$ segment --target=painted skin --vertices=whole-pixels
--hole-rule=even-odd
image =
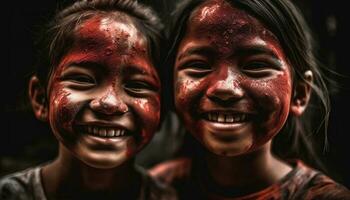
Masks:
[[[70,51],[64,56],[50,79],[48,90],[49,98],[49,121],[55,135],[60,142],[77,158],[89,166],[97,168],[111,168],[116,167],[130,159],[148,143],[159,126],[160,118],[160,81],[147,50],[147,41],[143,34],[138,31],[130,17],[119,13],[118,16],[103,16],[97,15],[86,21],[76,28],[76,39]]]
[[[291,68],[277,39],[263,24],[245,12],[234,7],[227,2],[220,0],[212,0],[202,4],[193,12],[189,19],[186,33],[179,45],[174,68],[174,98],[177,111],[190,133],[211,152],[218,155],[235,156],[254,151],[264,146],[281,130],[287,119],[291,104],[292,94],[292,81]]]

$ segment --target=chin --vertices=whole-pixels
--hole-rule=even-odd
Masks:
[[[100,152],[94,153],[96,152],[91,152],[87,155],[79,155],[78,159],[80,160],[87,165],[93,168],[102,169],[110,169],[118,167],[130,160],[128,156],[127,157],[126,152],[122,152],[118,153],[114,152]]]
[[[228,143],[218,142],[208,141],[204,141],[204,147],[210,152],[216,155],[220,156],[233,157],[243,155],[250,152],[252,146],[250,142],[236,142]]]

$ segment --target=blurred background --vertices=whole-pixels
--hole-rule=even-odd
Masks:
[[[1,121],[0,156],[0,176],[51,160],[55,157],[57,150],[57,142],[47,125],[36,120],[28,104],[27,89],[27,82],[35,63],[35,50],[34,43],[39,27],[49,19],[57,9],[72,2],[67,0],[37,0],[35,1],[9,2],[10,7],[3,7],[6,16],[2,18],[5,28],[5,34],[2,38],[2,45],[5,43],[2,62],[1,94],[0,113],[2,117]],[[329,148],[327,152],[320,152],[321,158],[328,169],[328,175],[339,182],[350,188],[350,142],[348,138],[350,126],[348,115],[350,111],[350,66],[348,66],[348,52],[350,34],[349,29],[350,25],[348,21],[348,8],[343,1],[338,0],[330,1],[304,0],[293,1],[300,7],[313,31],[318,43],[318,56],[325,66],[337,72],[339,76],[332,77],[338,82],[339,87],[331,88],[332,94],[331,98],[332,108],[328,132]],[[176,141],[183,136],[183,131],[176,119],[175,114],[169,114],[161,130],[157,133],[152,142],[137,158],[137,162],[147,168],[161,161],[171,158],[179,145]],[[174,8],[176,1],[164,0],[138,0],[153,7],[167,24],[170,12]]]

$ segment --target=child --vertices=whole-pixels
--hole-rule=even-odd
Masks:
[[[301,15],[290,0],[190,0],[184,2],[176,11],[170,41],[172,48],[169,54],[169,66],[173,66],[173,85],[175,109],[188,131],[196,140],[189,140],[187,152],[192,153],[192,167],[187,159],[170,161],[151,170],[152,175],[160,177],[169,182],[175,182],[174,178],[179,178],[175,184],[181,199],[350,199],[349,191],[320,172],[308,167],[300,160],[282,160],[271,151],[272,142],[277,134],[288,134],[280,132],[292,132],[297,135],[305,135],[307,129],[303,130],[310,122],[304,117],[311,95],[320,98],[328,114],[328,93],[312,52],[312,44],[308,29]]]
[[[29,85],[29,94],[34,113],[38,119],[49,123],[55,136],[59,142],[59,153],[57,158],[52,162],[4,177],[0,182],[0,199],[175,199],[174,191],[157,183],[143,171],[134,165],[134,157],[150,140],[159,126],[161,115],[160,79],[158,75],[160,59],[161,26],[159,20],[152,10],[132,0],[80,0],[58,13],[49,26],[45,38],[46,45],[42,52],[45,56],[36,74],[32,76]]]

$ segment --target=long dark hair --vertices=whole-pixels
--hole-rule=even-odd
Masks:
[[[290,115],[285,125],[279,134],[273,139],[273,152],[280,157],[285,159],[298,157],[317,168],[325,169],[321,162],[318,158],[316,153],[319,146],[316,146],[312,139],[319,140],[318,134],[323,130],[324,136],[322,142],[325,148],[327,145],[327,128],[330,109],[330,102],[329,95],[323,72],[321,70],[320,64],[315,57],[314,48],[314,43],[311,32],[304,18],[298,8],[289,0],[225,0],[234,6],[247,12],[253,16],[266,26],[277,38],[283,49],[288,60],[292,67],[292,71],[293,83],[297,81],[304,81],[303,73],[308,70],[311,70],[313,74],[312,93],[310,102],[305,112],[301,117],[297,117]],[[204,0],[184,0],[178,6],[173,14],[173,21],[169,29],[168,34],[170,45],[170,50],[167,57],[167,64],[170,68],[169,71],[173,72],[174,61],[177,52],[178,46],[185,34],[188,20],[191,14]],[[168,73],[167,79],[173,89],[173,80],[172,73]],[[168,93],[169,100],[173,102],[173,94]]]

